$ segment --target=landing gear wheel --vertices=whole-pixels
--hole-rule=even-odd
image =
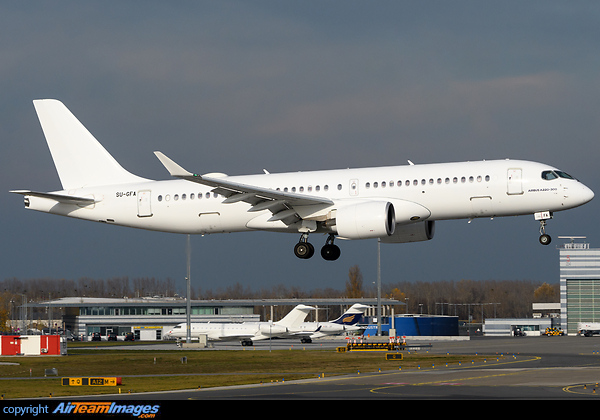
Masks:
[[[314,246],[308,242],[298,242],[294,247],[294,254],[299,258],[303,259],[307,259],[311,258],[314,254]]]
[[[341,252],[340,248],[336,245],[332,244],[327,244],[323,246],[321,250],[321,254],[322,258],[328,261],[333,261],[337,260],[340,256]]]
[[[551,243],[551,239],[550,235],[544,234],[542,234],[539,238],[539,242],[543,245],[548,245]]]
[[[322,258],[328,261],[334,261],[338,259],[341,255],[341,251],[339,247],[334,244],[335,234],[329,234],[329,236],[321,250],[321,254]]]
[[[546,221],[547,220],[544,219],[540,220],[540,232],[541,236],[539,238],[539,242],[543,245],[548,245],[551,243],[551,239],[550,235],[546,234],[545,227],[546,229]]]

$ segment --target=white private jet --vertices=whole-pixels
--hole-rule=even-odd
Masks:
[[[307,240],[311,233],[328,234],[320,255],[327,260],[337,260],[341,250],[334,243],[335,237],[350,239],[378,238],[385,243],[404,243],[433,239],[435,221],[533,214],[540,223],[540,242],[546,246],[552,240],[545,232],[546,222],[555,212],[583,205],[595,196],[590,189],[570,175],[546,164],[520,160],[501,160],[449,163],[396,166],[272,174],[233,176],[217,173],[199,175],[187,171],[160,152],[154,152],[175,180],[157,181],[138,177],[125,170],[98,142],[65,106],[57,100],[46,99],[33,101],[62,185],[62,190],[47,192],[24,190],[10,191],[24,196],[25,207],[44,212],[110,224],[160,231],[190,234],[205,234],[262,230],[300,234],[300,239],[293,249],[297,257],[307,259],[313,255],[315,247]]]
[[[190,337],[195,338],[205,334],[209,340],[224,341],[240,340],[242,346],[251,345],[254,341],[267,340],[265,339],[287,336],[289,332],[298,329],[309,312],[315,308],[304,305],[296,305],[282,320],[275,322],[253,322],[231,323],[191,323]],[[181,323],[174,327],[165,334],[167,338],[187,339],[187,323]]]
[[[343,314],[337,320],[326,322],[304,322],[296,329],[290,330],[290,335],[300,338],[302,343],[311,343],[313,339],[320,338],[331,335],[337,335],[349,331],[355,331],[359,329],[357,323],[362,317],[365,311],[369,306],[357,303],[353,305]]]

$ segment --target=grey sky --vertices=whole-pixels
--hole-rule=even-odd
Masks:
[[[600,186],[596,161],[600,146],[600,5],[586,1],[562,1],[295,2],[261,1],[117,2],[4,2],[0,7],[0,77],[1,177],[1,277],[94,278],[149,276],[182,279],[185,274],[185,237],[102,225],[25,211],[20,197],[6,193],[11,189],[55,190],[61,187],[32,105],[33,98],[61,99],[125,168],[144,177],[167,180],[168,174],[151,152],[161,150],[187,168],[200,173],[217,171],[235,175],[261,172],[264,167],[272,172],[400,164],[505,158],[521,158],[545,162],[569,172],[598,193]],[[600,246],[596,217],[598,206],[596,199],[584,207],[555,215],[547,228],[555,241],[548,248],[537,244],[538,223],[531,217],[437,223],[435,239],[426,243],[383,246],[383,282],[402,280],[521,279],[558,281],[558,235],[587,235],[592,246]],[[275,284],[343,288],[350,265],[359,264],[368,283],[375,279],[376,241],[340,242],[343,257],[333,264],[316,258],[304,262],[293,257],[294,234],[243,233],[193,238],[195,287],[212,289],[239,282],[257,289]],[[312,241],[318,249],[325,239],[313,234]]]

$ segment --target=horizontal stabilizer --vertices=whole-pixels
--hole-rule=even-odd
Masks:
[[[12,190],[11,193],[20,194],[20,195],[37,197],[55,200],[61,203],[68,204],[89,205],[93,204],[97,201],[90,197],[79,197],[60,194],[52,193],[37,192],[33,191],[25,190]]]

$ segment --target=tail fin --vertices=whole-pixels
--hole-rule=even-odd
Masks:
[[[293,308],[284,318],[277,322],[275,324],[289,328],[298,327],[304,320],[310,311],[314,309],[313,307],[300,304]]]
[[[362,317],[365,311],[369,306],[364,305],[356,303],[351,307],[339,318],[331,322],[333,323],[347,325],[353,325],[357,323]]]
[[[49,99],[33,101],[42,128],[64,190],[86,187],[144,181],[144,179],[132,174],[124,169],[106,150],[66,107],[61,101]]]

